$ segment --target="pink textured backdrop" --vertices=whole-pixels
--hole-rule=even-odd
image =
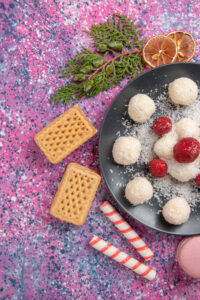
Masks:
[[[161,0],[121,0],[117,1],[99,0],[85,0],[79,1],[57,0],[2,0],[0,4],[0,41],[1,45],[0,56],[1,70],[0,75],[1,89],[0,104],[0,190],[1,194],[0,213],[0,299],[7,299],[162,299],[200,299],[200,283],[186,276],[179,268],[175,260],[175,250],[181,238],[153,231],[130,219],[123,214],[145,239],[155,253],[155,257],[151,264],[157,271],[157,278],[152,282],[148,282],[138,277],[131,271],[111,261],[88,246],[89,237],[93,234],[98,234],[123,250],[138,257],[126,241],[106,218],[100,213],[99,206],[105,199],[113,202],[102,180],[86,222],[81,228],[57,220],[50,216],[49,208],[67,164],[72,161],[78,162],[99,172],[98,151],[98,143],[99,133],[87,143],[57,165],[51,165],[43,155],[33,141],[34,134],[67,109],[63,106],[50,103],[50,94],[65,82],[58,78],[59,70],[69,58],[76,54],[83,46],[88,46],[89,40],[83,30],[89,29],[92,24],[104,21],[115,12],[124,14],[134,19],[143,26],[144,37],[148,37],[160,33],[167,33],[174,30],[185,30],[193,34],[198,46],[194,62],[199,60],[200,27],[199,19],[200,11],[199,0],[189,0],[167,1]],[[115,96],[126,83],[126,79],[120,86],[90,99],[81,99],[79,105],[99,132],[105,113]]]

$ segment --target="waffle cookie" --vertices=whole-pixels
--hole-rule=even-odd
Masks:
[[[56,164],[63,160],[68,155],[75,150],[90,138],[96,133],[96,129],[92,125],[86,117],[78,105],[75,105],[53,121],[34,136],[35,141],[47,158],[51,163]]]
[[[50,214],[59,219],[76,225],[83,225],[85,221],[89,211],[91,205],[100,182],[101,178],[98,174],[91,170],[76,163],[70,163],[67,167],[57,192],[51,206]]]

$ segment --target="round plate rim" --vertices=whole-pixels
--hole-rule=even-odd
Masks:
[[[118,201],[110,188],[106,177],[104,172],[103,163],[101,158],[102,156],[100,152],[101,147],[102,133],[105,121],[112,107],[117,100],[117,99],[124,90],[125,89],[129,86],[133,84],[133,82],[148,73],[156,70],[159,69],[165,68],[172,65],[187,65],[185,64],[194,65],[199,65],[200,68],[200,63],[194,62],[178,62],[176,63],[172,63],[159,66],[146,71],[141,74],[132,80],[120,90],[120,92],[116,95],[114,99],[111,103],[107,110],[102,123],[99,138],[98,148],[99,150],[99,159],[101,172],[102,174],[107,187],[110,193],[120,207],[125,212],[134,220],[135,220],[144,226],[148,226],[147,227],[156,231],[168,234],[179,236],[192,236],[200,234],[200,230],[199,229],[199,233],[187,233],[185,234],[177,232],[172,232],[162,229],[156,228],[150,225],[146,224],[142,222],[137,218],[132,216],[128,209],[125,208],[120,201]]]

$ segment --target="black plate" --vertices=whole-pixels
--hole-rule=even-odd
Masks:
[[[127,111],[127,105],[131,97],[138,93],[145,93],[149,95],[154,99],[164,92],[164,90],[168,84],[177,78],[182,77],[188,77],[195,81],[200,86],[200,64],[194,63],[175,63],[161,66],[146,72],[129,83],[116,97],[112,103],[106,115],[101,129],[99,145],[99,156],[102,173],[108,188],[115,199],[122,209],[135,219],[145,225],[156,230],[177,235],[191,235],[200,234],[200,207],[197,208],[191,213],[189,221],[182,225],[178,226],[174,226],[167,223],[163,218],[161,213],[157,211],[161,209],[155,198],[151,199],[152,207],[148,203],[134,207],[133,205],[129,204],[124,195],[124,187],[120,187],[116,183],[121,181],[123,185],[127,184],[133,177],[132,173],[132,177],[129,171],[121,178],[120,173],[125,167],[116,165],[112,157],[112,147],[116,137],[116,133],[122,129],[122,117]],[[136,171],[140,171],[136,163],[134,167]],[[175,109],[172,104],[171,109]],[[151,90],[155,91],[153,95]]]

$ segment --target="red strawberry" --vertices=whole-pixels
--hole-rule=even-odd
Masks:
[[[167,170],[168,168],[166,162],[160,159],[154,159],[150,161],[149,166],[149,170],[151,174],[155,177],[159,178],[163,177],[167,174]]]
[[[174,157],[178,162],[183,163],[190,163],[194,161],[198,156],[200,151],[200,143],[196,139],[189,137],[188,138],[184,138],[179,141],[174,147],[173,149]]]
[[[172,124],[171,120],[167,117],[161,117],[157,119],[156,119],[153,124],[153,129],[156,134],[160,136],[164,134],[169,132],[172,128]]]
[[[200,174],[198,174],[195,179],[196,184],[199,186],[200,186]]]

